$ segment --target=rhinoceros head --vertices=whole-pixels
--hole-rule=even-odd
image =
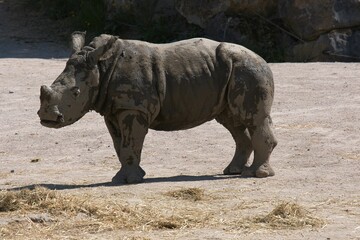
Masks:
[[[41,104],[38,113],[42,125],[47,127],[58,128],[69,125],[75,122],[83,116],[90,110],[98,92],[100,75],[97,64],[110,48],[116,39],[115,37],[108,35],[102,35],[94,39],[89,46],[84,47],[85,37],[85,33],[81,32],[74,32],[72,35],[72,53],[63,71],[50,86],[41,85],[40,94],[40,100]]]

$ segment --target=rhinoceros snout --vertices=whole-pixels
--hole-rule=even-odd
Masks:
[[[37,113],[40,119],[41,124],[48,127],[55,127],[60,125],[60,124],[65,122],[63,114],[59,112],[57,106],[53,106],[53,107],[45,109],[43,109],[41,108]]]

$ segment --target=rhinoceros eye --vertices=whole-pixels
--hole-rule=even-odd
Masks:
[[[74,96],[76,97],[80,95],[80,88],[78,87],[73,87],[71,90]]]

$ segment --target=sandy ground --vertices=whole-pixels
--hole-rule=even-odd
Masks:
[[[10,29],[6,31],[0,25],[0,190],[26,188],[41,185],[65,194],[80,196],[85,195],[92,199],[125,203],[131,206],[157,206],[164,212],[171,212],[183,207],[183,212],[197,210],[211,215],[213,220],[200,226],[175,229],[158,229],[148,230],[140,227],[135,229],[106,229],[94,232],[67,230],[48,233],[43,239],[222,239],[360,239],[360,123],[359,119],[360,105],[360,63],[345,63],[271,64],[275,80],[276,92],[272,114],[275,132],[279,143],[272,156],[271,162],[276,172],[274,177],[263,179],[222,176],[222,171],[230,161],[234,152],[234,143],[229,133],[214,120],[191,130],[175,132],[162,132],[150,131],[146,139],[143,151],[142,166],[147,173],[145,183],[134,185],[110,186],[109,182],[120,166],[101,115],[92,112],[73,125],[57,130],[42,127],[36,114],[39,107],[39,89],[42,84],[50,84],[64,68],[66,53],[62,47],[52,42],[32,41],[16,38],[19,34]],[[279,229],[265,228],[244,228],[233,223],[245,218],[267,214],[280,202],[294,202],[304,207],[313,215],[324,220],[326,224],[320,228],[305,227],[300,229],[285,228]],[[195,187],[204,190],[205,200],[190,202],[184,200],[174,200],[164,195],[167,191]],[[26,213],[16,213],[0,212],[0,230],[18,222],[20,218],[26,217]],[[34,228],[29,228],[20,234],[0,235],[0,238],[31,239]],[[5,16],[4,8],[0,8],[0,16]]]

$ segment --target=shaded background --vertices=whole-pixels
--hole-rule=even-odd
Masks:
[[[194,37],[207,37],[215,40],[231,42],[243,45],[258,53],[268,61],[272,62],[347,61],[360,61],[360,0],[321,0],[317,1],[307,0],[201,0],[197,1],[189,0],[10,0],[1,0],[0,5],[6,5],[7,19],[3,19],[2,24],[9,24],[9,18],[16,21],[23,21],[29,30],[25,37],[40,32],[45,36],[39,38],[48,43],[51,49],[51,42],[65,42],[72,31],[77,30],[86,30],[91,38],[100,33],[107,33],[118,35],[122,38],[137,39],[158,43],[169,42]]]

